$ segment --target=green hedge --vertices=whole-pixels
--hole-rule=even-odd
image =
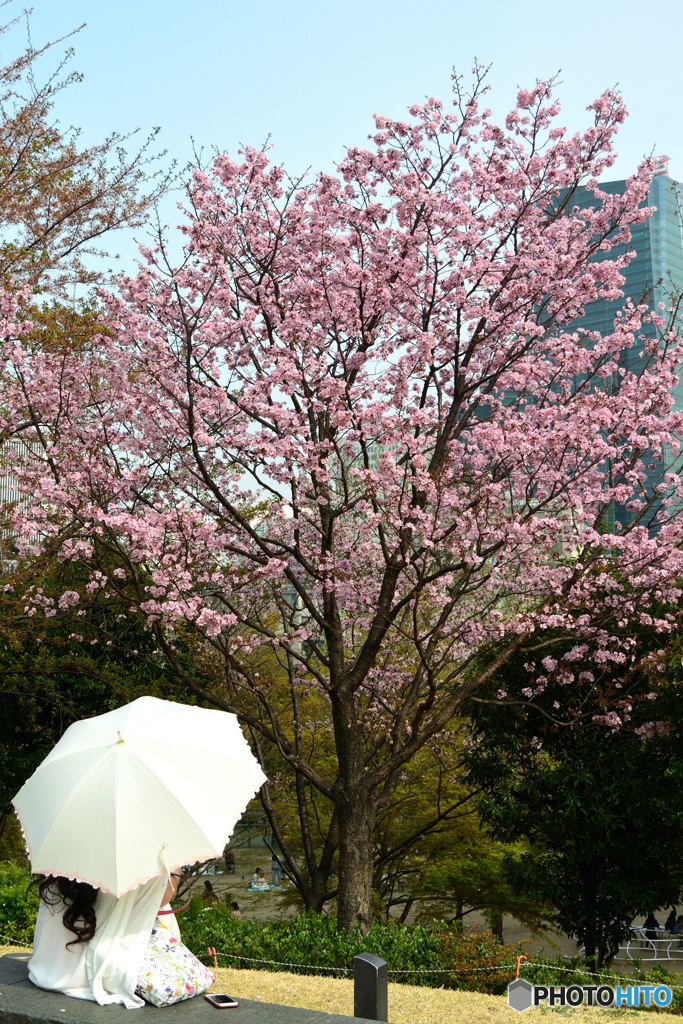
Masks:
[[[342,977],[352,977],[354,955],[370,951],[388,962],[391,981],[434,987],[446,986],[451,988],[500,994],[514,975],[515,958],[522,951],[512,946],[501,946],[491,935],[462,937],[446,929],[431,930],[417,925],[408,927],[392,922],[376,922],[364,937],[357,930],[349,934],[338,931],[333,918],[314,914],[301,914],[296,918],[275,922],[239,921],[224,907],[217,905],[207,908],[197,899],[184,915],[180,923],[184,941],[203,959],[211,963],[206,951],[209,946],[217,948],[220,965],[297,973],[329,972]],[[334,972],[331,968],[345,968],[346,972]]]
[[[501,991],[511,975],[509,971],[475,972],[471,968],[485,962],[490,966],[513,962],[514,949],[501,946],[488,936],[458,940],[452,934],[431,931],[420,926],[406,927],[393,923],[376,922],[366,937],[355,931],[349,934],[338,931],[333,918],[312,914],[302,914],[292,919],[275,922],[238,921],[226,907],[215,905],[208,907],[197,898],[179,920],[184,940],[204,961],[211,962],[206,949],[213,945],[221,954],[220,965],[246,968],[290,971],[296,973],[327,973],[326,969],[344,967],[346,971],[328,971],[330,976],[352,977],[354,956],[368,950],[386,960],[391,971],[407,972],[390,975],[391,980],[430,986],[444,985],[490,992]],[[38,902],[35,890],[28,890],[28,875],[15,865],[0,864],[0,933],[19,942],[31,942]],[[453,969],[464,969],[464,974],[450,975]],[[260,959],[277,963],[259,963]]]
[[[31,876],[21,867],[12,863],[0,862],[0,937],[0,942],[12,940],[18,944],[32,944],[39,899],[36,887],[30,887]]]
[[[227,908],[217,905],[207,908],[197,899],[180,920],[183,940],[205,960],[207,947],[212,946],[222,953],[238,955],[221,957],[221,965],[287,970],[297,973],[313,973],[303,965],[309,965],[317,970],[344,967],[351,974],[353,970],[353,958],[358,953],[370,951],[385,959],[392,968],[400,968],[406,971],[443,968],[443,944],[439,936],[421,927],[406,928],[395,924],[376,924],[365,938],[358,931],[348,934],[338,931],[333,918],[310,913],[277,922],[238,921]],[[299,965],[295,967],[258,964],[258,960]],[[419,975],[413,980],[423,984],[434,984],[434,975],[431,980]]]

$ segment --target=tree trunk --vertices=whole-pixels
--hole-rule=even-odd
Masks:
[[[318,871],[315,877],[311,880],[311,884],[303,894],[305,910],[321,914],[324,912],[325,904],[329,901],[330,897],[328,887],[328,874]]]
[[[585,957],[587,969],[591,974],[596,974],[599,968],[598,959],[599,949],[595,929],[591,928],[585,937]]]
[[[375,820],[375,809],[371,794],[364,791],[351,792],[346,790],[338,802],[339,836],[339,882],[337,923],[340,930],[351,931],[357,921],[360,927],[361,934],[365,934],[371,926],[373,914],[372,901],[373,857],[372,837]]]
[[[306,789],[301,775],[297,774],[295,786],[297,795],[301,836],[303,844],[303,863],[299,862],[288,844],[275,806],[272,800],[268,784],[261,787],[260,799],[274,835],[289,878],[293,881],[303,899],[305,910],[322,914],[326,904],[336,893],[330,892],[329,883],[333,871],[337,840],[336,817],[332,816],[323,850],[318,861],[311,833],[309,812],[306,799]],[[252,729],[250,734],[261,764],[265,769],[261,737]]]
[[[593,893],[590,897],[585,899],[584,904],[590,910],[589,923],[584,932],[583,938],[585,951],[585,958],[588,971],[595,975],[599,969],[601,928],[598,923],[599,917],[597,910],[597,901]]]
[[[499,943],[503,944],[503,915],[501,911],[497,909],[493,909],[489,911],[488,920],[491,931]]]
[[[411,910],[414,903],[414,898],[410,897],[406,902],[406,903],[399,919],[401,924],[405,923],[409,915]]]

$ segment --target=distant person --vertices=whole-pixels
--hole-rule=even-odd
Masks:
[[[239,908],[239,905],[237,901],[232,901],[230,905],[231,911],[234,917],[241,921],[243,919],[242,914]]]
[[[200,896],[205,902],[218,902],[218,896],[213,888],[212,883],[208,880],[204,880],[204,889]]]
[[[653,940],[657,938],[656,931],[661,929],[659,923],[651,912],[646,919],[643,926],[645,930],[644,935],[645,933],[646,938]]]
[[[226,873],[230,873],[235,874],[235,855],[232,850],[228,850],[225,854],[225,865]]]
[[[276,855],[274,853],[271,857],[271,884],[281,886],[282,880],[282,871],[280,863]]]
[[[260,867],[256,867],[251,880],[251,888],[255,890],[264,890],[268,888],[264,873]]]
[[[678,935],[678,930],[676,909],[672,907],[664,926],[664,929],[672,935]]]

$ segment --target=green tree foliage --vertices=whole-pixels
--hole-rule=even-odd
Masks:
[[[103,597],[101,590],[87,591],[85,569],[46,558],[20,563],[6,563],[0,582],[0,805],[0,829],[12,797],[73,721],[100,714],[147,692],[166,697],[169,687],[163,670],[156,663],[155,644],[150,633],[134,619],[124,616],[116,601]],[[35,613],[36,606],[16,597],[17,590],[25,595],[28,582],[36,599],[51,615]],[[74,604],[61,607],[56,599],[67,587]]]
[[[406,768],[403,779],[387,811],[379,816],[375,831],[375,890],[385,917],[400,911],[402,920],[406,920],[412,911],[420,922],[430,924],[446,918],[460,932],[475,912],[480,912],[502,942],[502,921],[504,913],[514,916],[535,932],[548,923],[542,905],[536,900],[514,892],[505,874],[504,861],[510,849],[484,833],[477,816],[477,791],[467,780],[462,761],[462,728],[455,721],[439,740],[424,748]]]
[[[526,839],[528,851],[507,857],[506,870],[513,888],[553,905],[558,926],[585,947],[587,959],[595,969],[610,961],[634,917],[680,901],[683,885],[683,689],[673,681],[663,684],[657,694],[652,688],[651,672],[663,668],[657,653],[639,661],[635,656],[631,669],[607,664],[599,679],[586,672],[568,693],[559,673],[540,686],[533,683],[521,657],[499,673],[486,694],[470,704],[472,743],[466,757],[472,781],[484,791],[480,806],[482,820],[497,839],[508,843]],[[559,666],[569,647],[558,638],[550,652]]]
[[[13,812],[0,814],[0,862],[10,863],[24,867],[28,867],[28,860],[21,830],[17,817]]]
[[[373,898],[375,915],[383,919],[416,920],[429,925],[446,919],[460,931],[477,910],[502,939],[502,916],[509,913],[535,932],[548,923],[547,913],[538,900],[513,891],[504,871],[504,859],[510,848],[489,838],[480,827],[476,811],[476,792],[468,782],[461,762],[462,728],[454,721],[439,739],[425,746],[406,767],[389,806],[378,815],[373,834]],[[288,891],[281,902],[306,909],[329,910],[334,906],[338,853],[332,805],[294,773],[288,771],[259,736],[255,736],[270,780],[262,795],[270,817],[262,827],[267,836],[273,821],[282,844],[278,850],[296,887]],[[334,770],[334,741],[324,702],[314,690],[300,697],[298,725],[292,715],[288,732],[319,772]],[[280,708],[284,719],[288,689],[280,679],[276,664],[259,663],[258,670],[271,677],[270,702],[277,702],[276,687],[281,684]],[[326,890],[319,885],[323,870],[328,884]],[[325,902],[316,902],[322,892]]]
[[[479,911],[492,932],[500,942],[504,942],[503,921],[505,915],[513,917],[532,933],[539,933],[551,924],[551,916],[545,904],[533,894],[515,888],[509,880],[506,868],[509,860],[520,853],[522,845],[501,843],[488,835],[478,821],[475,803],[472,816],[451,834],[425,862],[413,888],[418,902],[417,920],[428,923],[444,917],[459,930],[465,930],[472,921],[472,915]]]

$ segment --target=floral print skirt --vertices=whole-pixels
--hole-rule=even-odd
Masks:
[[[157,917],[138,978],[136,993],[146,1001],[156,1006],[170,1005],[207,992],[215,980],[213,973],[180,941],[171,933]]]

